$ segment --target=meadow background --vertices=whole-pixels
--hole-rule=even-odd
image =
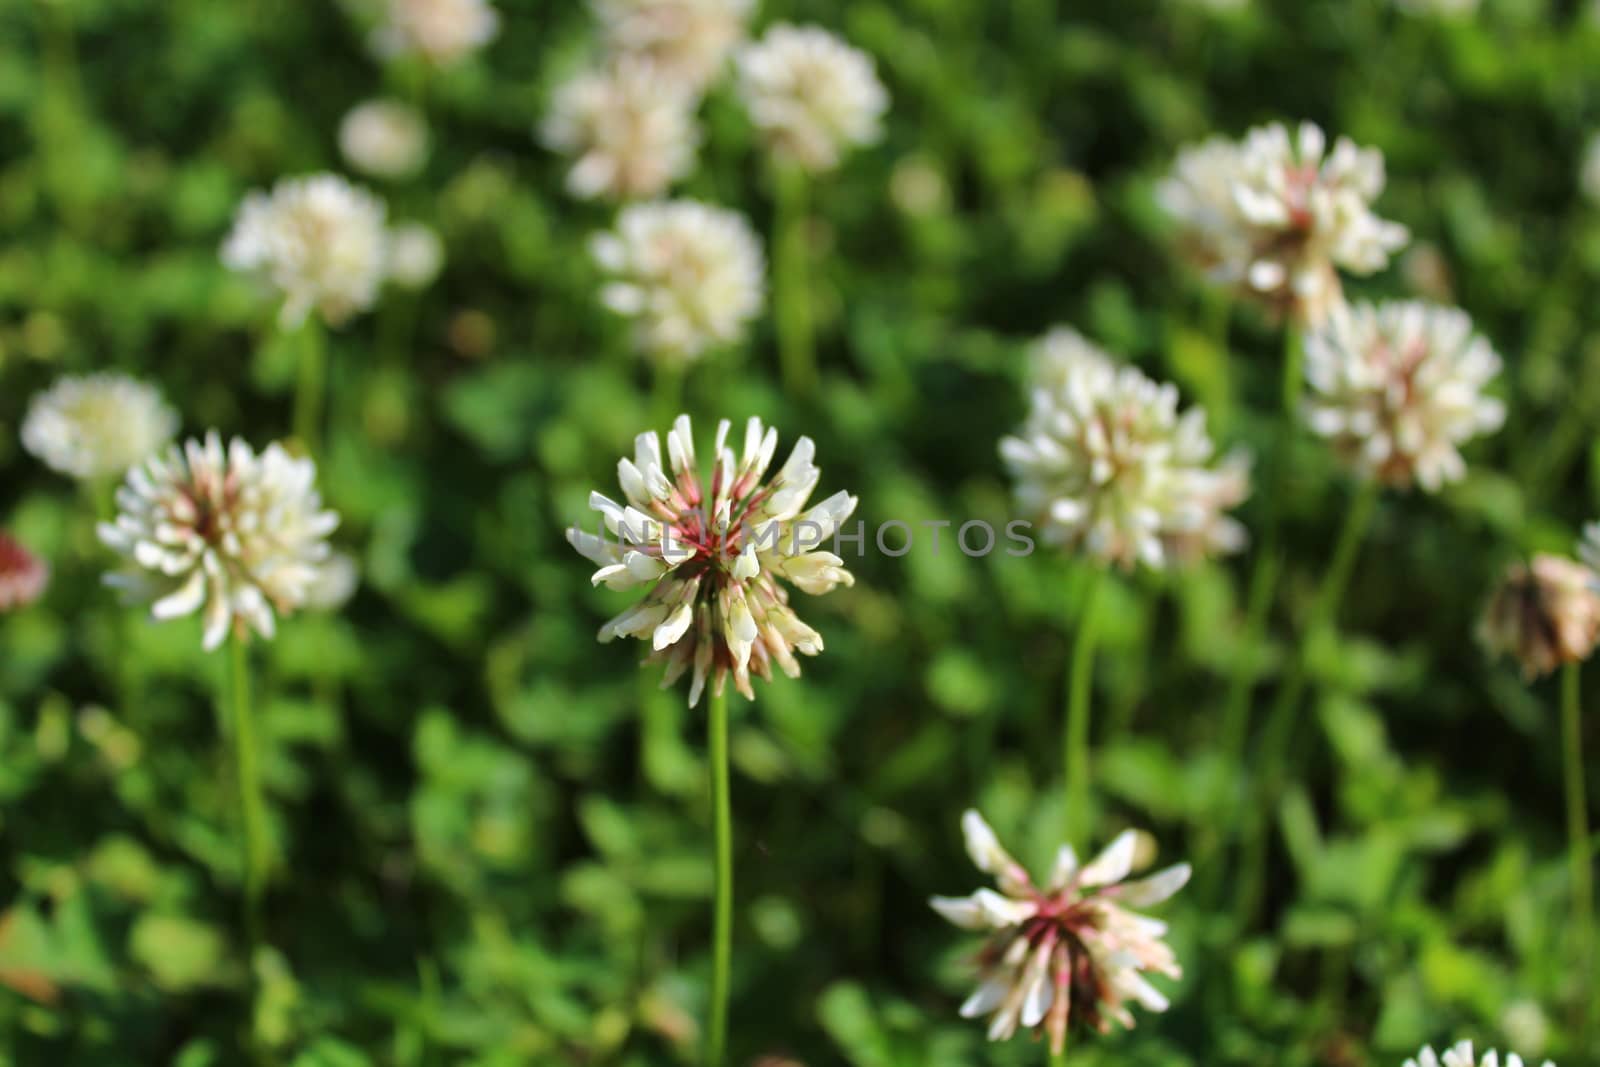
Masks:
[[[595,43],[583,4],[501,0],[502,34],[483,54],[425,84],[373,61],[350,14],[330,2],[6,0],[0,17],[0,522],[55,566],[46,599],[0,621],[0,1064],[238,1064],[244,1004],[232,774],[213,709],[224,658],[200,653],[197,622],[152,625],[116,607],[91,528],[98,504],[22,452],[16,431],[30,397],[62,373],[116,367],[159,384],[191,435],[213,426],[260,444],[288,434],[294,361],[256,290],[221,267],[216,250],[245,191],[340,163],[334,132],[349,107],[386,89],[423,99],[435,147],[421,178],[379,188],[395,218],[429,222],[448,248],[441,279],[331,333],[332,394],[320,477],[363,585],[342,614],[298,616],[260,653],[273,695],[262,713],[275,861],[267,928],[280,959],[259,1008],[280,1060],[302,1067],[693,1063],[709,957],[703,715],[638,671],[633,642],[597,645],[594,630],[633,598],[596,589],[563,536],[640,430],[668,422],[623,324],[601,310],[586,241],[613,213],[563,193],[564,162],[531,137],[552,88]],[[1264,121],[1309,119],[1386,153],[1390,182],[1376,209],[1414,230],[1413,252],[1384,274],[1348,282],[1354,296],[1420,295],[1464,306],[1505,358],[1506,429],[1469,449],[1470,477],[1439,495],[1385,493],[1335,632],[1317,641],[1290,787],[1274,812],[1266,906],[1242,934],[1229,923],[1235,855],[1219,845],[1250,766],[1222,749],[1220,706],[1241,656],[1259,668],[1258,723],[1327,558],[1353,484],[1317,441],[1297,440],[1284,504],[1289,563],[1266,642],[1240,639],[1248,555],[1169,575],[1120,576],[1106,593],[1095,693],[1096,840],[1140,825],[1198,876],[1163,912],[1187,971],[1169,1013],[1073,1051],[1087,1065],[1382,1065],[1458,1035],[1584,1065],[1576,1040],[1555,691],[1488,662],[1472,634],[1492,582],[1523,551],[1569,552],[1580,523],[1599,513],[1600,209],[1580,191],[1582,152],[1600,121],[1600,25],[1576,2],[1486,0],[1476,16],[1440,22],[1365,0],[1254,0],[1232,15],[1176,0],[765,2],[756,21],[815,20],[873,55],[893,99],[884,140],[814,187],[821,387],[810,401],[781,392],[770,322],[690,374],[683,403],[699,422],[761,414],[785,439],[816,437],[825,493],[852,490],[867,523],[1012,516],[995,442],[1022,420],[1026,341],[1068,323],[1207,406],[1215,439],[1268,455],[1275,439],[1281,333],[1249,308],[1230,309],[1177,262],[1151,191],[1182,144]],[[954,1011],[968,988],[970,939],[938,919],[926,896],[977,889],[957,821],[977,804],[1024,859],[1042,864],[1059,838],[1061,696],[1083,572],[1058,555],[968,557],[921,543],[906,557],[851,560],[857,587],[802,606],[829,650],[733,709],[737,879],[734,1063],[909,1067],[1042,1063],[1031,1041],[992,1046]],[[708,98],[701,165],[679,192],[743,210],[766,233],[772,206],[752,133],[725,83]]]

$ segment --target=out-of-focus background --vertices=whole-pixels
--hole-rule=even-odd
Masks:
[[[223,662],[200,652],[198,623],[151,624],[116,607],[92,531],[97,504],[22,451],[16,431],[31,397],[63,373],[115,367],[159,384],[190,435],[214,427],[261,444],[288,435],[295,356],[257,290],[221,267],[217,250],[241,197],[284,176],[342,167],[335,131],[352,105],[386,91],[422,101],[434,148],[419,178],[374,185],[396,218],[428,222],[447,247],[444,275],[331,333],[330,417],[320,476],[362,586],[343,613],[295,617],[261,653],[274,876],[266,923],[277,954],[257,1011],[277,1059],[304,1067],[693,1063],[710,957],[703,715],[637,669],[638,645],[593,637],[632,597],[595,589],[563,536],[642,429],[666,425],[626,326],[600,308],[587,242],[614,210],[564,193],[565,162],[532,137],[553,89],[596,45],[584,4],[502,0],[500,36],[473,60],[425,80],[371,57],[359,16],[332,3],[261,0],[5,0],[0,18],[0,523],[55,567],[47,598],[0,621],[0,1062],[67,1067],[236,1064],[245,1007],[233,786],[213,707]],[[1315,440],[1300,440],[1284,502],[1290,561],[1265,645],[1240,641],[1248,555],[1169,576],[1120,576],[1107,594],[1095,688],[1096,839],[1139,825],[1198,876],[1163,912],[1186,970],[1169,1013],[1071,1052],[1087,1065],[1384,1064],[1457,1036],[1577,1063],[1555,691],[1487,662],[1473,631],[1493,579],[1529,549],[1564,551],[1597,506],[1594,418],[1600,402],[1600,207],[1582,191],[1583,152],[1600,119],[1600,16],[1576,1],[1495,0],[1448,19],[1373,0],[765,1],[755,19],[820,22],[873,56],[892,97],[885,136],[812,189],[821,387],[809,402],[782,395],[770,321],[688,374],[683,406],[701,422],[761,414],[785,436],[817,438],[823,493],[852,490],[867,522],[1011,517],[996,441],[1022,419],[1026,341],[1067,323],[1206,406],[1216,439],[1267,454],[1275,437],[1281,332],[1247,307],[1229,309],[1178,262],[1151,192],[1182,144],[1266,121],[1307,119],[1385,152],[1390,181],[1377,210],[1414,230],[1410,251],[1352,295],[1421,297],[1463,306],[1504,356],[1505,430],[1469,448],[1470,477],[1439,495],[1386,493],[1337,632],[1312,649],[1312,692],[1294,738],[1294,776],[1273,822],[1267,907],[1241,940],[1225,936],[1235,858],[1218,833],[1246,768],[1219,755],[1225,679],[1243,655],[1260,664],[1259,720],[1351,496],[1351,481]],[[960,812],[978,805],[1026,862],[1045,864],[1059,831],[1061,695],[1083,572],[1059,555],[965,557],[949,548],[851,560],[857,586],[801,605],[828,651],[733,709],[738,907],[732,1050],[735,1063],[923,1067],[1043,1062],[1032,1041],[993,1046],[957,1015],[974,943],[927,908],[926,897],[981,885],[960,847]],[[700,163],[678,192],[743,211],[766,236],[773,204],[751,129],[725,80],[707,96]]]

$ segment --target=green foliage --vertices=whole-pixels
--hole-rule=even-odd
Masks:
[[[1257,725],[1329,556],[1350,487],[1318,446],[1300,441],[1283,503],[1290,560],[1266,640],[1242,634],[1247,557],[1168,577],[1119,577],[1104,594],[1095,700],[1096,839],[1133,824],[1197,867],[1197,882],[1163,911],[1186,969],[1170,1013],[1072,1051],[1082,1065],[1395,1064],[1422,1043],[1464,1036],[1578,1063],[1554,693],[1486,664],[1471,635],[1485,592],[1507,559],[1534,548],[1565,550],[1599,495],[1600,209],[1582,202],[1575,176],[1597,105],[1600,28],[1559,0],[1487,0],[1475,20],[1405,18],[1376,0],[1264,0],[1226,17],[1178,1],[772,0],[760,19],[815,18],[875,55],[894,100],[885,140],[812,190],[821,388],[814,403],[781,394],[771,325],[689,374],[684,405],[701,420],[762,414],[785,436],[815,436],[825,491],[858,492],[865,520],[1005,519],[1010,503],[994,444],[1022,415],[1022,343],[1067,322],[1209,406],[1217,438],[1271,452],[1281,344],[1271,323],[1221,306],[1173,258],[1149,192],[1182,143],[1273,118],[1308,118],[1386,152],[1391,183],[1380,204],[1450,265],[1446,287],[1506,356],[1507,429],[1470,449],[1471,477],[1438,497],[1386,494],[1335,628],[1317,634],[1309,659],[1312,696],[1294,730],[1292,784],[1273,812],[1266,913],[1237,943],[1227,929],[1234,861],[1219,832],[1250,772],[1221,748],[1220,711],[1236,663],[1258,668]],[[695,1063],[708,974],[710,874],[702,717],[635,667],[638,648],[592,640],[627,597],[594,588],[563,536],[639,430],[662,423],[650,376],[598,301],[585,241],[610,215],[562,194],[563,162],[533,144],[530,127],[593,31],[582,4],[503,0],[504,33],[485,55],[425,86],[435,149],[423,178],[383,189],[394,215],[436,225],[449,252],[442,280],[331,335],[330,423],[320,475],[364,584],[342,615],[297,617],[260,653],[273,867],[254,1024],[277,1062],[309,1067]],[[20,451],[16,430],[30,397],[61,373],[115,367],[159,383],[192,434],[214,426],[261,444],[288,433],[295,356],[254,291],[219,267],[216,250],[239,198],[283,175],[340,166],[333,131],[350,105],[407,81],[366,56],[357,25],[336,5],[253,0],[11,0],[0,12],[0,517],[56,570],[46,600],[0,625],[0,1064],[238,1064],[250,1010],[233,780],[213,703],[224,673],[190,621],[155,625],[115,607],[85,497]],[[1061,692],[1082,575],[1053,555],[970,557],[946,550],[851,560],[858,586],[806,606],[828,652],[732,709],[737,881],[733,1061],[919,1067],[1041,1062],[1031,1041],[992,1047],[954,1011],[970,982],[969,941],[926,908],[926,896],[977,888],[957,830],[962,809],[979,805],[1026,861],[1041,866],[1058,841]],[[683,191],[771,219],[752,136],[725,86],[707,101],[704,161]],[[1409,292],[1399,268],[1355,287],[1375,296]]]

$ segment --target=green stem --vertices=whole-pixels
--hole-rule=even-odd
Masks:
[[[1235,661],[1221,720],[1221,754],[1224,768],[1241,768],[1246,765],[1245,750],[1248,741],[1252,691],[1257,679],[1258,664],[1255,655],[1264,643],[1273,596],[1285,562],[1281,545],[1282,507],[1292,466],[1292,452],[1297,430],[1303,354],[1298,330],[1292,324],[1285,328],[1280,395],[1281,416],[1259,549],[1253,565],[1247,596],[1246,615],[1240,654]],[[1218,849],[1227,844],[1239,822],[1241,794],[1228,803],[1219,824]],[[1223,879],[1213,876],[1211,886],[1220,888]],[[1208,864],[1210,870],[1221,872],[1221,864]]]
[[[248,644],[245,639],[236,636],[231,639],[232,725],[243,837],[244,883],[244,920],[249,956],[249,970],[253,977],[256,954],[263,944],[261,906],[265,887],[266,861],[264,805],[258,765],[258,746],[252,700]]]
[[[797,166],[780,166],[775,172],[774,311],[783,381],[786,391],[793,396],[808,396],[815,387],[817,374],[815,359],[806,226],[807,176]]]
[[[1260,790],[1256,812],[1249,822],[1249,834],[1242,866],[1236,918],[1240,929],[1253,920],[1263,892],[1267,832],[1281,787],[1284,768],[1298,712],[1307,685],[1308,653],[1314,643],[1335,619],[1357,555],[1375,513],[1379,492],[1377,481],[1365,481],[1347,512],[1336,546],[1297,645],[1287,675],[1263,727],[1258,763]]]
[[[1089,729],[1090,725],[1090,697],[1100,589],[1104,582],[1104,571],[1097,566],[1090,575],[1079,618],[1067,682],[1067,716],[1064,734],[1065,812],[1065,828],[1067,841],[1081,848],[1088,847],[1090,791]]]
[[[326,346],[321,323],[312,311],[300,329],[300,359],[293,417],[294,434],[307,454],[315,457],[320,447],[320,429],[326,389]]]
[[[1561,693],[1565,790],[1567,806],[1572,889],[1573,926],[1578,958],[1578,990],[1580,1047],[1587,1047],[1593,1019],[1592,976],[1592,956],[1594,948],[1593,854],[1587,814],[1587,796],[1581,745],[1580,664],[1568,663],[1563,670]]]
[[[709,752],[714,828],[714,871],[715,877],[712,978],[706,1060],[708,1067],[722,1067],[726,1056],[732,939],[732,908],[733,890],[731,793],[728,748],[728,697],[725,691],[712,694],[710,701]]]

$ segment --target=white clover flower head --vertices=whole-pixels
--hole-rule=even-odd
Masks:
[[[303,608],[329,557],[328,536],[338,525],[338,516],[324,507],[315,486],[316,466],[309,458],[296,458],[275,442],[259,453],[238,438],[225,448],[215,430],[203,440],[192,439],[133,468],[116,494],[118,516],[97,528],[101,542],[123,558],[123,568],[105,578],[131,602],[150,604],[152,618],[166,620],[201,613],[204,624],[203,647],[214,651],[234,631],[242,638],[250,629],[266,639],[275,635],[276,619]]]
[[[1595,134],[1590,138],[1585,149],[1579,176],[1579,183],[1582,192],[1592,204],[1600,204],[1600,134]],[[1600,13],[1600,0],[1597,0],[1596,12]],[[1600,14],[1596,14],[1596,23],[1600,25]]]
[[[753,417],[747,421],[742,451],[737,457],[727,444],[730,422],[718,423],[710,481],[701,480],[689,417],[679,415],[668,435],[665,461],[656,432],[637,436],[634,457],[617,464],[624,502],[591,493],[590,504],[604,519],[600,533],[569,529],[568,542],[598,567],[591,581],[616,590],[649,589],[643,601],[607,622],[598,635],[603,643],[620,636],[651,641],[652,651],[644,662],[665,664],[664,688],[691,672],[690,707],[697,703],[708,682],[719,695],[729,677],[740,694],[752,699],[751,675],[770,680],[773,662],[791,679],[801,672],[795,654],[817,655],[824,649],[821,635],[801,621],[790,606],[786,583],[814,596],[854,582],[839,556],[820,549],[854,510],[858,499],[842,491],[806,508],[820,477],[811,438],[801,437],[783,466],[770,478],[765,477],[777,450],[777,432]]]
[[[1379,218],[1370,207],[1386,184],[1382,153],[1340,137],[1328,153],[1323,130],[1308,121],[1293,136],[1281,122],[1250,130],[1241,143],[1215,138],[1180,152],[1172,174],[1158,187],[1158,200],[1179,228],[1179,247],[1214,280],[1309,324],[1316,324],[1343,300],[1338,268],[1361,276],[1381,270],[1410,237],[1405,227]]]
[[[423,116],[409,105],[390,99],[372,99],[364,102],[351,109],[342,119],[338,133],[340,151],[351,166],[375,177],[393,179],[412,177],[418,173],[426,160],[429,147],[429,132]]]
[[[743,39],[754,5],[753,0],[590,0],[590,5],[601,24],[609,53],[646,58],[692,91],[700,92],[721,74],[734,47]]]
[[[982,889],[967,897],[933,897],[929,903],[941,915],[960,927],[990,935],[979,957],[982,983],[960,1008],[962,1018],[990,1016],[989,1041],[1009,1040],[1020,1026],[1047,1034],[1053,1054],[1063,1051],[1070,1026],[1079,1021],[1104,1034],[1114,1021],[1129,1029],[1135,1024],[1129,1001],[1159,1013],[1169,1002],[1144,976],[1155,972],[1177,980],[1183,973],[1165,940],[1167,925],[1131,910],[1161,903],[1185,886],[1191,875],[1189,864],[1179,864],[1137,881],[1125,881],[1142,861],[1139,833],[1125,831],[1088,864],[1081,867],[1071,845],[1062,845],[1047,883],[1037,887],[1027,871],[1006,852],[979,812],[968,810],[961,822],[968,854],[980,871],[994,876],[998,890]]]
[[[422,289],[431,284],[438,276],[443,266],[444,252],[442,241],[436,232],[424,224],[410,222],[397,225],[387,232],[385,247],[385,274],[389,281],[408,289]]]
[[[1530,680],[1566,664],[1582,662],[1591,655],[1600,639],[1600,577],[1587,565],[1549,554],[1538,554],[1528,565],[1516,564],[1509,569],[1488,604],[1479,628],[1479,639],[1492,654],[1509,656],[1521,666],[1524,676]]]
[[[751,119],[776,159],[815,173],[836,168],[846,148],[871,144],[881,137],[881,121],[889,103],[887,91],[878,78],[872,58],[822,28],[782,23],[772,26],[759,41],[744,45],[736,55],[739,91]]]
[[[601,68],[582,70],[556,89],[549,112],[539,129],[545,147],[574,158],[566,182],[569,193],[582,199],[605,198],[627,200],[656,197],[693,168],[701,136],[694,115],[699,99],[686,85],[647,59],[622,57]]]
[[[22,446],[52,469],[80,480],[122,475],[127,469],[167,444],[178,430],[178,418],[155,387],[119,373],[105,372],[82,376],[65,376],[33,399],[21,427]]]
[[[325,173],[280,181],[269,193],[252,192],[242,203],[222,248],[222,261],[229,269],[254,276],[283,296],[279,322],[286,328],[298,326],[314,310],[330,325],[340,325],[355,313],[368,309],[375,301],[384,271],[385,206],[374,195],[336,175]]]
[[[741,214],[688,199],[633,205],[621,211],[614,230],[597,235],[591,242],[591,255],[610,279],[601,291],[601,303],[616,313],[634,321],[636,346],[648,357],[669,363],[693,361],[710,348],[738,342],[763,305],[765,264],[760,242]]]
[[[1444,1051],[1442,1057],[1437,1055],[1431,1047],[1425,1047],[1415,1058],[1406,1060],[1403,1067],[1502,1067],[1502,1061],[1497,1052],[1493,1050],[1484,1051],[1481,1060],[1475,1057],[1472,1042],[1463,1041]],[[1503,1067],[1523,1067],[1524,1061],[1515,1053],[1506,1055],[1503,1061]],[[1542,1067],[1556,1067],[1551,1061],[1546,1060]]]
[[[999,451],[1015,482],[1016,499],[1024,513],[1040,522],[1042,540],[1129,569],[1140,562],[1157,568],[1243,547],[1244,528],[1225,514],[1249,492],[1249,459],[1241,452],[1218,464],[1200,407],[1179,413],[1176,387],[1154,382],[1134,367],[1121,366],[1074,331],[1055,329],[1034,347],[1031,371],[1030,413],[1017,435],[1002,439]]]
[[[5,531],[0,531],[0,613],[7,613],[27,606],[38,600],[48,585],[50,573],[48,565]]]
[[[373,33],[371,43],[375,54],[384,59],[419,57],[436,66],[452,65],[491,42],[499,31],[499,15],[488,0],[387,0],[383,20]]]
[[[1496,431],[1505,419],[1504,404],[1483,392],[1501,370],[1501,360],[1463,311],[1416,302],[1392,302],[1339,308],[1305,338],[1305,376],[1310,389],[1305,412],[1310,429],[1330,442],[1362,475],[1401,489],[1417,484],[1430,493],[1465,476],[1466,466],[1458,448],[1475,437]]]

